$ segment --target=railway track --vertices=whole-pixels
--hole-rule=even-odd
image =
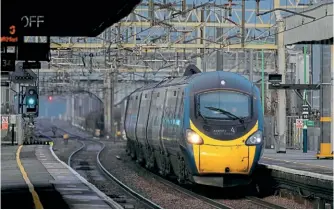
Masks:
[[[91,182],[96,185],[96,182],[108,182],[110,185],[110,181],[117,185],[119,189],[117,190],[113,187],[112,195],[105,190],[107,189],[99,189],[109,196],[118,203],[125,208],[141,208],[160,209],[161,207],[138,193],[134,191],[129,187],[124,184],[106,170],[99,160],[100,153],[106,146],[102,143],[97,141],[91,140],[86,140],[78,139],[77,141],[81,142],[82,146],[71,154],[68,159],[68,165],[75,169],[79,173],[87,178]]]
[[[84,139],[76,135],[71,135],[79,138],[82,145],[79,149],[73,152],[69,158],[68,163],[71,167],[72,163],[70,162],[73,160],[73,156],[80,154],[87,159],[87,153],[84,152],[88,144],[98,144],[102,146],[95,152],[96,156],[96,163],[95,163],[98,167],[99,171],[107,177],[119,185],[123,189],[134,197],[142,202],[146,206],[150,208],[161,208],[161,207],[144,197],[137,193],[120,181],[107,170],[103,166],[100,161],[100,156],[101,152],[105,149],[105,145],[101,142],[93,140]],[[193,198],[200,200],[210,205],[215,208],[222,209],[231,209],[234,207],[224,204],[223,199],[212,199],[206,196],[192,191],[186,188],[164,178],[138,165],[136,165],[137,170],[144,170],[150,173],[150,175],[165,185],[174,189],[181,193]],[[256,197],[252,196],[247,196],[242,199],[248,202],[256,205],[262,208],[269,209],[284,209],[284,207],[268,202]],[[117,202],[117,198],[115,201]]]
[[[151,175],[151,176],[158,180],[160,182],[167,186],[172,188],[182,193],[194,198],[198,199],[207,203],[216,208],[221,209],[231,209],[233,208],[229,206],[220,202],[214,200],[201,195],[191,191],[178,185],[163,178],[147,170],[145,171],[148,171]],[[143,169],[139,166],[137,166],[139,170],[146,170],[144,169]]]
[[[93,143],[102,145],[102,146],[97,153],[96,160],[98,166],[101,171],[108,177],[119,185],[126,191],[135,197],[140,200],[148,206],[152,208],[161,208],[161,207],[137,193],[117,179],[117,178],[107,171],[103,166],[100,161],[100,156],[101,152],[105,149],[105,145],[101,142],[97,142],[99,141],[84,139],[86,140],[79,140],[82,144],[82,146],[71,154],[68,160],[68,165],[77,170],[73,164],[72,163],[74,154],[75,155],[76,155],[81,152],[82,157],[86,157],[85,159],[87,160],[88,153],[84,153],[84,148],[87,147],[88,142],[93,142]],[[222,209],[231,209],[231,207],[219,202],[213,200],[190,191],[164,179],[163,178],[158,176],[151,172],[150,172],[155,178],[159,179],[159,181],[172,188],[188,196],[202,201],[209,204],[210,205],[215,208]]]
[[[204,201],[217,208],[226,209],[232,209],[232,207],[223,203],[222,199],[211,199],[204,195],[200,195],[199,193],[191,191],[191,190],[181,186],[158,175],[153,172],[146,169],[138,165],[136,165],[137,170],[144,170],[148,172],[156,179],[167,186],[171,187],[183,193],[196,198]],[[243,199],[258,206],[262,207],[266,209],[285,209],[284,207],[271,203],[256,197],[252,196],[244,196],[246,197],[241,199]]]
[[[97,165],[102,172],[109,178],[123,188],[126,192],[130,194],[142,202],[146,206],[150,208],[154,208],[156,209],[161,207],[144,197],[137,193],[117,179],[117,178],[107,171],[101,163],[99,158],[101,153],[105,147],[105,146],[102,142],[98,142],[93,140],[79,140],[82,144],[82,146],[71,154],[68,161],[68,165],[69,165],[80,173],[80,170],[88,170],[92,169],[87,162],[90,160],[87,157],[91,155],[87,153],[87,149],[89,145],[96,144],[102,145],[100,149],[96,149],[97,153],[96,159]],[[159,181],[164,182],[164,184],[171,187],[176,190],[193,198],[195,198],[207,203],[215,208],[222,209],[229,209],[232,208],[224,204],[205,197],[197,194],[193,192],[187,190],[179,186],[164,180],[163,178],[159,177]],[[79,161],[85,160],[81,164],[75,163],[73,157],[80,156]],[[117,202],[117,198],[115,201]]]
[[[285,209],[284,207],[268,202],[256,197],[252,196],[246,196],[246,199],[253,203],[257,205],[259,205],[266,209]]]

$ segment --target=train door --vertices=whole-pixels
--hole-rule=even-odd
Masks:
[[[133,109],[132,111],[133,101],[133,97],[135,97],[131,95],[128,99],[126,111],[125,124],[125,129],[127,138],[131,139],[129,140],[134,140],[132,139],[131,138],[131,133],[130,135],[131,129],[131,125],[132,115]]]
[[[132,111],[130,125],[131,125],[129,131],[129,135],[132,140],[136,142],[137,141],[136,136],[136,132],[135,134],[136,128],[136,126],[138,117],[138,113],[140,98],[140,94],[136,93],[138,94],[134,94],[132,102]]]
[[[152,136],[153,116],[154,118],[156,106],[155,105],[155,94],[156,94],[153,90],[149,90],[147,93],[149,98],[149,102],[147,110],[147,115],[148,113],[146,125],[145,139],[146,143],[152,146],[151,142]]]
[[[163,109],[165,97],[165,91],[161,89],[157,89],[153,91],[152,98],[151,108],[150,113],[149,120],[147,128],[147,139],[150,144],[156,149],[160,149],[161,145],[160,144],[160,137],[159,133],[160,133],[161,120],[163,112]]]
[[[150,118],[151,123],[152,127],[147,129],[151,129],[152,136],[151,140],[151,144],[154,148],[154,155],[157,161],[158,166],[161,170],[163,167],[163,160],[161,156],[161,153],[163,149],[161,142],[160,135],[163,113],[166,95],[166,90],[165,88],[155,89],[156,95],[155,93],[153,98],[152,96],[152,105],[155,104],[155,109],[151,110],[154,112]]]
[[[179,90],[178,88],[169,87],[167,93],[166,99],[163,116],[161,130],[161,136],[162,144],[165,150],[166,151],[170,154],[176,155],[177,149],[179,148],[177,144],[176,135],[175,130],[177,121],[176,118],[176,112],[177,98]]]
[[[141,131],[143,123],[143,122],[145,115],[143,115],[143,109],[145,106],[145,95],[142,93],[140,93],[138,97],[137,106],[137,118],[135,130],[135,135],[137,142],[141,143],[142,141]]]

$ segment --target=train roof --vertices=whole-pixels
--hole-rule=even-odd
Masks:
[[[228,87],[241,89],[249,93],[253,85],[249,80],[241,75],[234,73],[230,72],[218,71],[210,72],[197,73],[186,76],[180,77],[167,77],[161,81],[156,83],[150,84],[138,89],[131,94],[141,91],[150,90],[154,88],[159,88],[173,86],[183,85],[190,84],[194,84],[195,89],[199,89],[208,88],[213,83],[209,81],[218,81],[222,80],[226,81]],[[202,82],[207,81],[209,82]]]
[[[204,73],[199,77],[191,78],[193,79],[189,82],[192,86],[191,91],[196,92],[200,91],[204,89],[215,89],[219,88],[236,89],[243,91],[243,92],[252,93],[253,87],[253,83],[243,76],[236,73],[230,72],[219,71],[215,71],[215,72]]]

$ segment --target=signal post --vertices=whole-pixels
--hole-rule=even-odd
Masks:
[[[1,62],[2,94],[5,94],[10,99],[6,101],[10,107],[13,107],[13,103],[14,99],[17,99],[17,108],[15,112],[13,109],[8,112],[13,115],[12,119],[16,116],[16,134],[21,136],[16,138],[18,143],[19,143],[18,139],[26,138],[23,141],[30,143],[34,140],[34,118],[38,117],[39,109],[39,99],[38,76],[31,69],[40,69],[41,67],[40,61],[50,61],[50,37],[47,36],[46,42],[41,42],[39,37],[34,37],[35,42],[25,42],[25,36],[34,36],[47,25],[45,25],[47,20],[42,15],[36,15],[34,16],[23,16],[18,19],[10,17],[8,17],[8,21],[1,28]],[[16,84],[14,90],[10,88],[12,84]],[[12,90],[16,94],[10,94]],[[26,119],[25,123],[23,123],[23,119]],[[23,129],[17,129],[22,126]]]

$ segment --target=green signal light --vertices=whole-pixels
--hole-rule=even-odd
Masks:
[[[33,105],[35,102],[36,101],[32,98],[31,97],[28,101],[29,106],[30,105]]]

